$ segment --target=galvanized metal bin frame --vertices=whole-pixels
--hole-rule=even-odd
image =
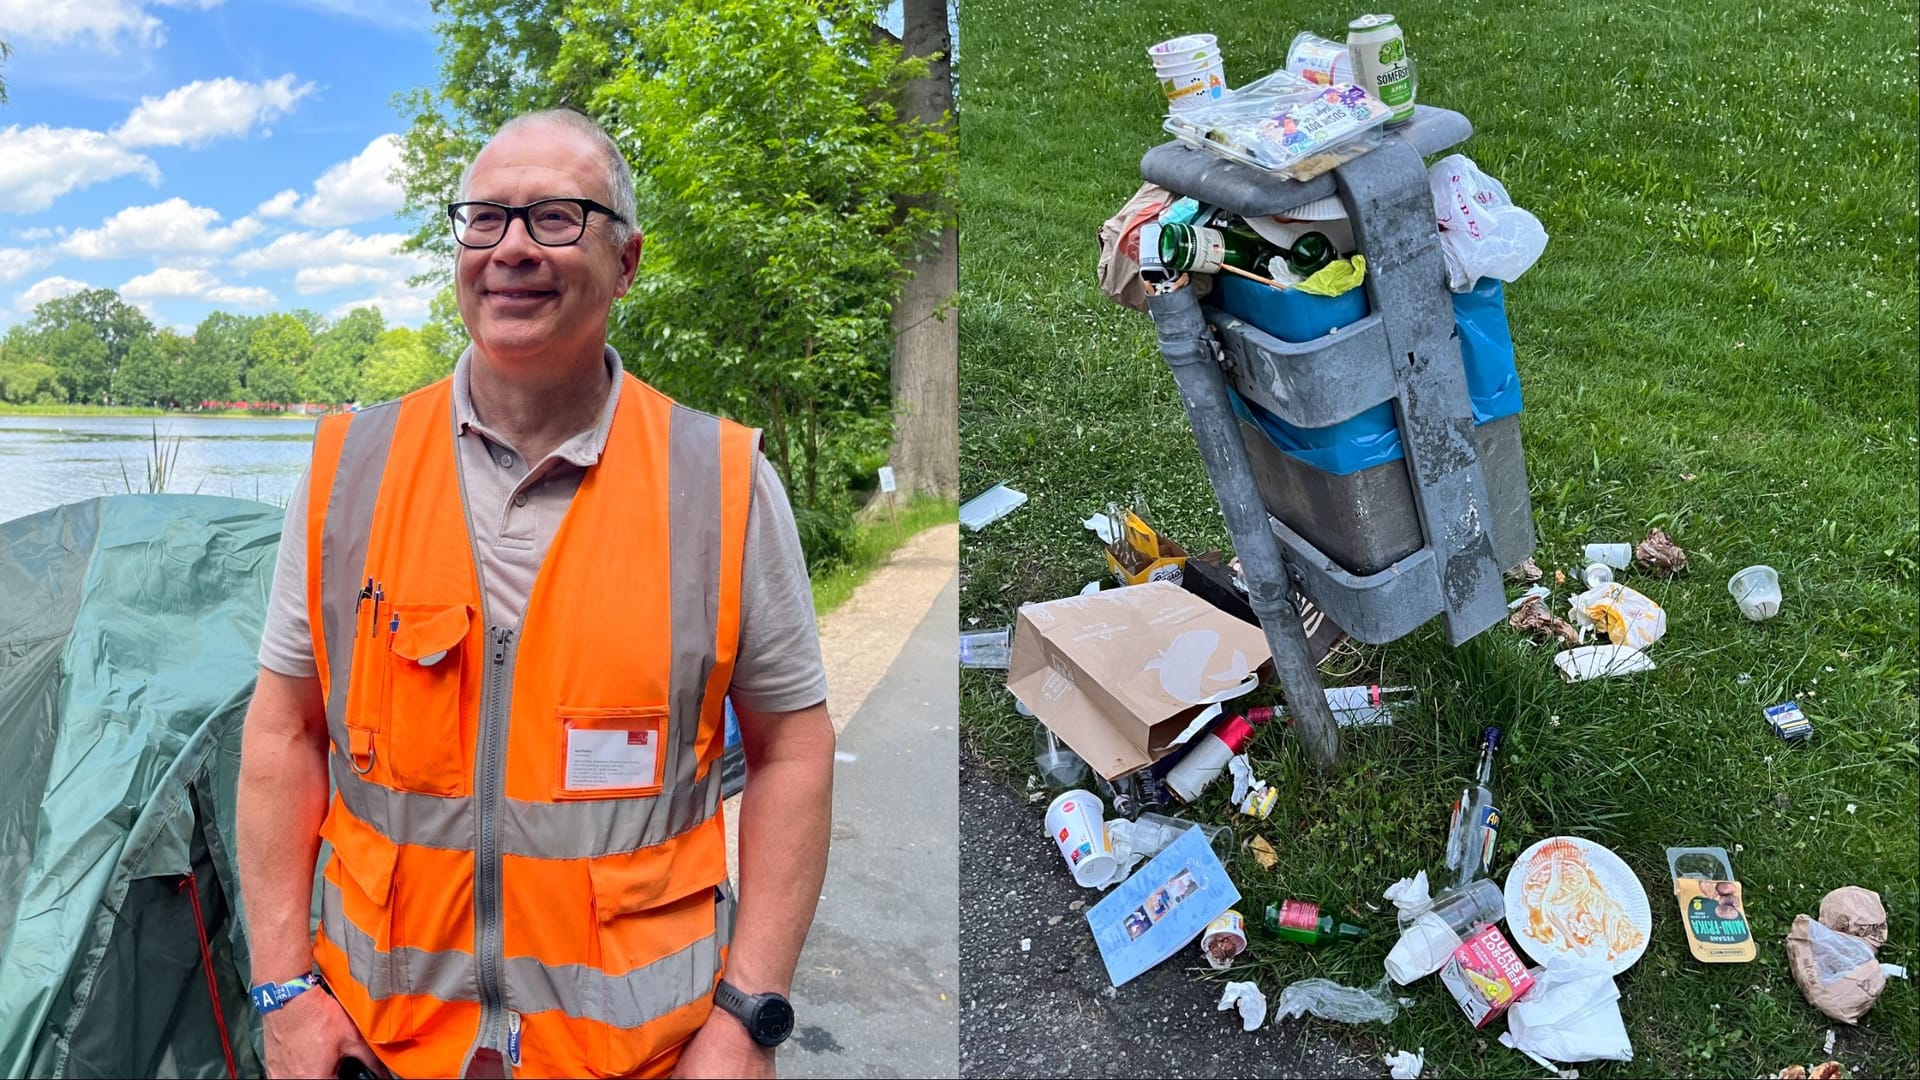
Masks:
[[[1467,139],[1472,125],[1460,113],[1419,105],[1411,122],[1384,133],[1381,146],[1309,181],[1292,182],[1175,141],[1147,152],[1140,167],[1147,181],[1247,217],[1273,215],[1337,193],[1352,224],[1357,248],[1366,255],[1369,316],[1338,332],[1304,344],[1286,343],[1224,312],[1202,308],[1190,287],[1154,293],[1148,299],[1163,357],[1172,371],[1215,493],[1245,572],[1252,607],[1263,625],[1296,729],[1316,767],[1331,768],[1338,760],[1339,738],[1289,596],[1290,581],[1352,635],[1368,643],[1394,640],[1439,615],[1449,644],[1458,645],[1506,616],[1505,594],[1489,528],[1493,516],[1474,437],[1474,422],[1423,156],[1437,154]],[[1394,406],[1424,543],[1418,551],[1375,574],[1354,575],[1267,512],[1255,483],[1249,456],[1225,389],[1229,383],[1245,397],[1299,428],[1327,427],[1390,400]]]

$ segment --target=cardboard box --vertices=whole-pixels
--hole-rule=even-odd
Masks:
[[[1012,693],[1105,779],[1112,779],[1152,764],[1197,718],[1218,713],[1221,703],[1252,689],[1270,669],[1270,656],[1262,630],[1234,618],[1168,581],[1132,586],[1021,607],[1017,621],[1007,686]]]
[[[1484,1027],[1533,987],[1534,980],[1526,966],[1496,925],[1486,925],[1465,939],[1441,969],[1440,977],[1476,1029]]]
[[[1121,584],[1131,586],[1153,581],[1181,582],[1184,566],[1190,556],[1178,543],[1160,535],[1129,508],[1123,511],[1124,534],[1113,541],[1104,552],[1110,569]]]

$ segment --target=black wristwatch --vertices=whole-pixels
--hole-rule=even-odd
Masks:
[[[714,1003],[740,1020],[756,1044],[769,1048],[776,1047],[786,1040],[793,1030],[794,1013],[790,1003],[783,995],[770,992],[748,996],[723,980],[718,983],[714,995]]]

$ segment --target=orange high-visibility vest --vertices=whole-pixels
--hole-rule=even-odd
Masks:
[[[601,461],[587,471],[539,572],[519,627],[488,626],[459,472],[450,378],[388,404],[320,422],[310,480],[307,601],[332,746],[333,795],[322,831],[334,851],[325,868],[315,958],[329,986],[385,1063],[403,1077],[459,1076],[475,1051],[489,1047],[529,1076],[664,1075],[708,1015],[732,928],[719,791],[724,699],[737,649],[741,569],[759,433],[680,406],[627,374]]]

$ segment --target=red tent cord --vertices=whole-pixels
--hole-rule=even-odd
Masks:
[[[213,1012],[218,1028],[230,1078],[237,1080],[238,1075],[219,994],[209,941],[194,875],[189,873],[180,880],[178,887],[189,892],[204,972]]]

